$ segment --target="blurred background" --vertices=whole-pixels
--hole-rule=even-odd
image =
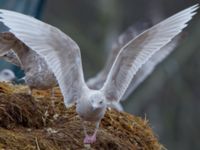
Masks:
[[[200,150],[200,117],[198,116],[200,113],[200,38],[200,9],[199,13],[193,18],[185,32],[187,33],[185,38],[173,52],[161,63],[157,66],[155,70],[132,94],[123,104],[125,111],[148,119],[151,126],[161,142],[167,149],[174,150]],[[33,16],[57,27],[66,33],[77,42],[81,49],[85,78],[87,79],[95,75],[102,69],[107,58],[108,53],[111,48],[113,41],[117,39],[118,35],[131,25],[142,20],[148,20],[151,24],[155,24],[181,10],[199,2],[198,0],[153,0],[149,1],[143,0],[95,0],[91,1],[85,0],[23,0],[0,0],[0,8],[13,10]],[[4,68],[11,68],[19,78],[23,76],[23,71],[17,67],[1,60],[0,63],[0,71]]]

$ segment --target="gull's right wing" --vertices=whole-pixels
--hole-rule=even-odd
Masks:
[[[85,83],[83,74],[81,58],[80,50],[78,46],[71,38],[55,27],[38,20],[32,17],[15,12],[11,11],[5,10],[0,9],[0,22],[3,22],[10,30],[8,31],[15,35],[18,39],[24,43],[33,50],[40,54],[40,55],[44,57],[47,63],[54,73],[58,81],[62,93],[64,97],[65,105],[68,106],[73,103],[80,98],[81,94],[87,90],[87,87]]]

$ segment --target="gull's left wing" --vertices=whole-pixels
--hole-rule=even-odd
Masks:
[[[178,36],[174,38],[171,42],[166,45],[153,55],[152,56],[146,63],[142,65],[142,67],[138,70],[128,87],[126,91],[121,100],[126,100],[139,85],[154,71],[155,67],[167,57],[177,46],[179,42],[182,38],[182,34],[179,34]]]
[[[90,88],[98,90],[102,87],[105,81],[114,61],[117,55],[123,46],[133,39],[138,35],[143,32],[148,28],[150,28],[151,24],[150,22],[144,21],[142,22],[140,21],[135,24],[127,29],[124,33],[122,33],[113,45],[111,50],[110,50],[108,58],[105,66],[95,77],[91,78],[87,81],[87,84]],[[138,70],[133,79],[129,85],[126,91],[121,100],[126,100],[137,87],[152,73],[156,66],[168,56],[176,47],[181,39],[181,35],[179,35],[169,43],[166,45],[159,51],[153,55],[152,56],[146,63],[142,65],[142,67]]]
[[[157,52],[163,47],[167,44],[187,26],[187,22],[191,19],[194,14],[196,14],[195,10],[199,9],[197,4],[193,6],[188,8],[172,16],[158,24],[147,30],[134,39],[132,40],[123,47],[122,48],[117,56],[105,82],[101,90],[105,95],[108,102],[119,101],[122,97],[129,85],[134,76],[141,67],[144,64]]]

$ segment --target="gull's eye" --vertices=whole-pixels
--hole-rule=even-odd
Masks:
[[[99,104],[102,104],[103,102],[104,101],[100,101]]]

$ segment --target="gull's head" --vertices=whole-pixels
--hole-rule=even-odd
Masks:
[[[5,69],[1,71],[0,74],[0,80],[2,81],[6,81],[6,82],[14,80],[16,77],[13,71],[8,69]]]
[[[101,119],[104,115],[106,110],[107,104],[105,98],[105,96],[99,91],[94,90],[90,90],[87,94],[82,97],[78,102],[77,100],[76,110],[79,116],[86,121],[97,121]]]
[[[106,106],[106,102],[104,96],[98,92],[97,94],[91,95],[90,99],[89,97],[89,102],[91,105],[93,110],[102,109],[100,108],[105,108]]]

